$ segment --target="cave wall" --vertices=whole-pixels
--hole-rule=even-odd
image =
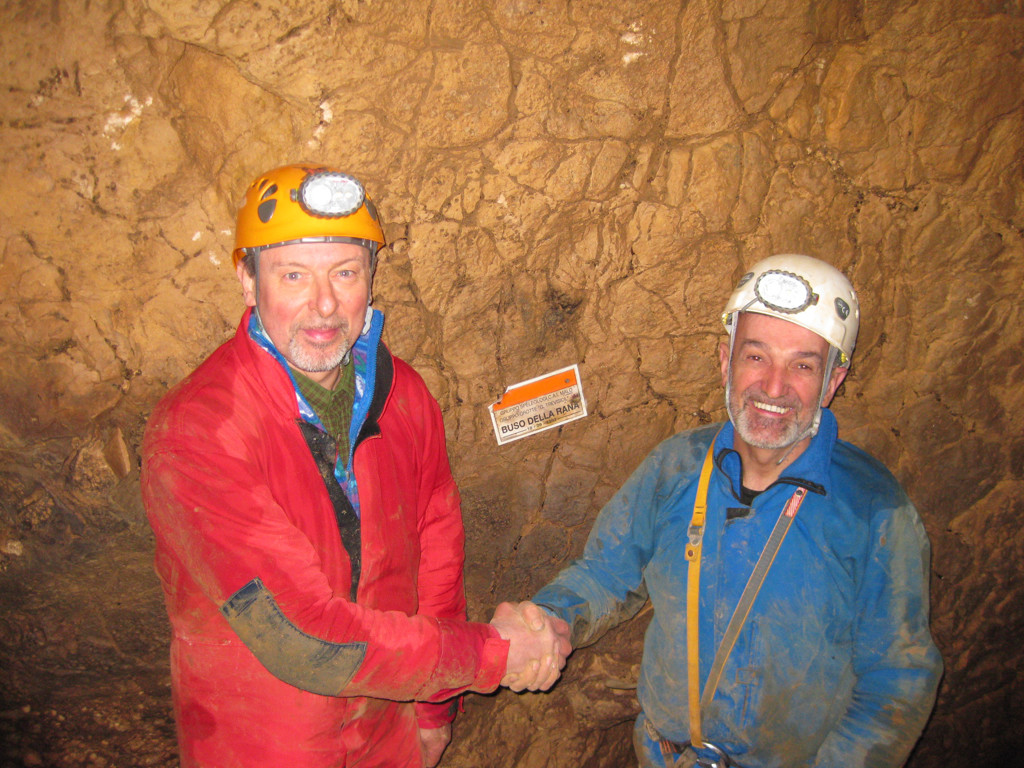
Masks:
[[[1024,554],[1024,395],[1021,390],[1024,164],[1024,9],[1020,0],[396,0],[53,0],[0,7],[0,399],[0,728],[11,765],[173,765],[166,666],[166,629],[138,487],[138,448],[147,415],[158,398],[233,332],[243,305],[230,261],[234,206],[256,172],[302,158],[344,166],[363,180],[382,213],[390,245],[378,270],[373,298],[387,314],[386,341],[422,374],[443,408],[453,469],[464,497],[471,617],[486,620],[497,600],[526,598],[579,551],[599,507],[657,442],[676,431],[724,417],[715,353],[724,301],[743,268],[772,252],[808,252],[831,260],[850,275],[861,295],[864,320],[852,371],[834,404],[843,436],[884,460],[917,502],[933,544],[933,628],[947,665],[936,712],[910,764],[929,767],[1005,761],[1024,747],[1017,638],[1024,629],[1024,586],[1017,570]],[[627,766],[642,618],[573,657],[565,678],[550,695],[468,697],[444,766]],[[579,362],[589,417],[506,446],[496,446],[486,408],[509,384]],[[965,723],[971,723],[970,750],[960,751]]]

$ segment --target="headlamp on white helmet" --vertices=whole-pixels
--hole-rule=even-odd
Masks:
[[[780,270],[770,270],[761,274],[758,278],[754,288],[755,295],[767,308],[783,313],[790,314],[802,311],[818,300],[818,295],[814,293],[807,281],[798,275]]]

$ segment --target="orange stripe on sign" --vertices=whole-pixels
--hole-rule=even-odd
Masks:
[[[571,369],[547,376],[514,388],[503,395],[501,399],[491,408],[494,412],[549,393],[557,391],[577,384],[577,380],[575,370]]]

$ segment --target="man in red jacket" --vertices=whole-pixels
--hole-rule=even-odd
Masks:
[[[143,446],[142,494],[156,541],[156,559],[173,631],[171,651],[172,685],[182,767],[416,767],[436,765],[451,736],[452,698],[465,691],[491,692],[502,682],[516,690],[545,690],[553,684],[570,650],[565,622],[549,619],[532,604],[501,604],[490,624],[466,622],[462,571],[464,538],[458,493],[449,468],[440,411],[418,374],[381,344],[382,314],[370,307],[372,275],[384,237],[375,208],[356,178],[320,165],[292,165],[263,174],[250,185],[238,218],[234,259],[247,308],[236,333],[161,401],[151,416]]]

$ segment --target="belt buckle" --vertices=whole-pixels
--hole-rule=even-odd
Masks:
[[[713,752],[715,756],[710,759],[696,755],[696,749],[692,743],[688,743],[689,748],[694,750],[696,761],[696,766],[703,768],[729,768],[734,765],[726,752],[715,744],[706,741],[702,743],[701,748],[709,750]]]

